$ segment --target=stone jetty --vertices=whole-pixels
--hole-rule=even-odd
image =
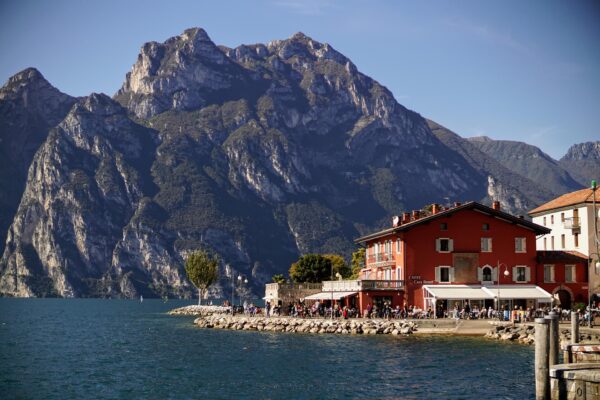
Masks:
[[[201,328],[208,328],[238,330],[255,331],[307,333],[322,334],[356,334],[375,335],[379,334],[398,335],[409,335],[417,330],[417,324],[411,321],[399,320],[388,321],[384,320],[353,320],[307,319],[280,317],[256,317],[234,316],[213,314],[209,316],[202,316],[195,319],[194,323]]]
[[[168,312],[169,315],[191,316],[201,316],[220,315],[224,315],[229,314],[230,310],[229,307],[209,305],[191,305],[189,306],[181,307]]]
[[[530,345],[535,343],[535,328],[534,324],[518,324],[513,326],[512,324],[503,324],[501,325],[497,325],[485,334],[485,337],[498,340],[519,342]],[[596,332],[587,332],[583,331],[579,333],[580,339],[580,343],[595,343],[600,342],[600,333]],[[570,329],[560,329],[560,342],[566,344],[571,342],[571,334]]]

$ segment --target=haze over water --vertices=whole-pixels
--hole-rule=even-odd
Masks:
[[[476,338],[418,337],[376,337],[246,332],[199,329],[192,325],[193,318],[168,316],[164,312],[191,302],[150,300],[145,301],[84,299],[0,299],[0,397],[7,399],[129,398],[214,399],[246,398],[281,399],[367,398],[522,399],[533,398],[533,348]]]

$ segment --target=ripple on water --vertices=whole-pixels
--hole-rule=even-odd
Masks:
[[[204,330],[193,327],[191,318],[166,316],[164,312],[187,303],[182,301],[143,301],[80,299],[0,299],[0,392],[13,397],[54,399],[73,398],[89,398],[92,393],[95,398],[226,398],[305,399],[341,398],[416,399],[429,398],[452,399],[533,399],[533,348],[514,346],[478,338],[359,336],[347,336]]]

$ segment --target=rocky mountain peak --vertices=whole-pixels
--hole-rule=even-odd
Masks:
[[[53,95],[61,95],[66,96],[51,85],[37,69],[33,68],[28,68],[10,77],[4,86],[0,90],[0,100],[9,100],[14,101],[18,98],[21,98],[27,102],[35,99],[29,99],[29,93],[35,92],[35,96],[44,96],[48,94]]]
[[[119,113],[123,113],[123,108],[117,103],[104,93],[92,93],[81,101],[79,104],[88,112],[93,113],[97,115],[106,116],[115,114]]]
[[[494,140],[489,137],[484,135],[480,136],[476,136],[467,138],[466,139],[472,142],[478,142],[482,143],[491,142]]]
[[[600,140],[595,142],[587,142],[573,145],[569,149],[566,154],[561,160],[596,160],[600,161]]]

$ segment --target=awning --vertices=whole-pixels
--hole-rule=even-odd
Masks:
[[[349,296],[355,295],[358,293],[355,291],[351,292],[322,292],[305,297],[304,300],[330,300],[333,298],[334,300],[338,300]]]
[[[493,295],[485,291],[481,286],[473,285],[426,285],[422,287],[426,291],[425,296],[426,298],[445,299],[471,299],[475,300],[482,299],[494,299]]]
[[[498,287],[486,287],[483,289],[495,297],[499,297],[501,299],[533,299],[541,301],[552,301],[552,295],[540,287],[533,285],[501,285],[498,291]]]

